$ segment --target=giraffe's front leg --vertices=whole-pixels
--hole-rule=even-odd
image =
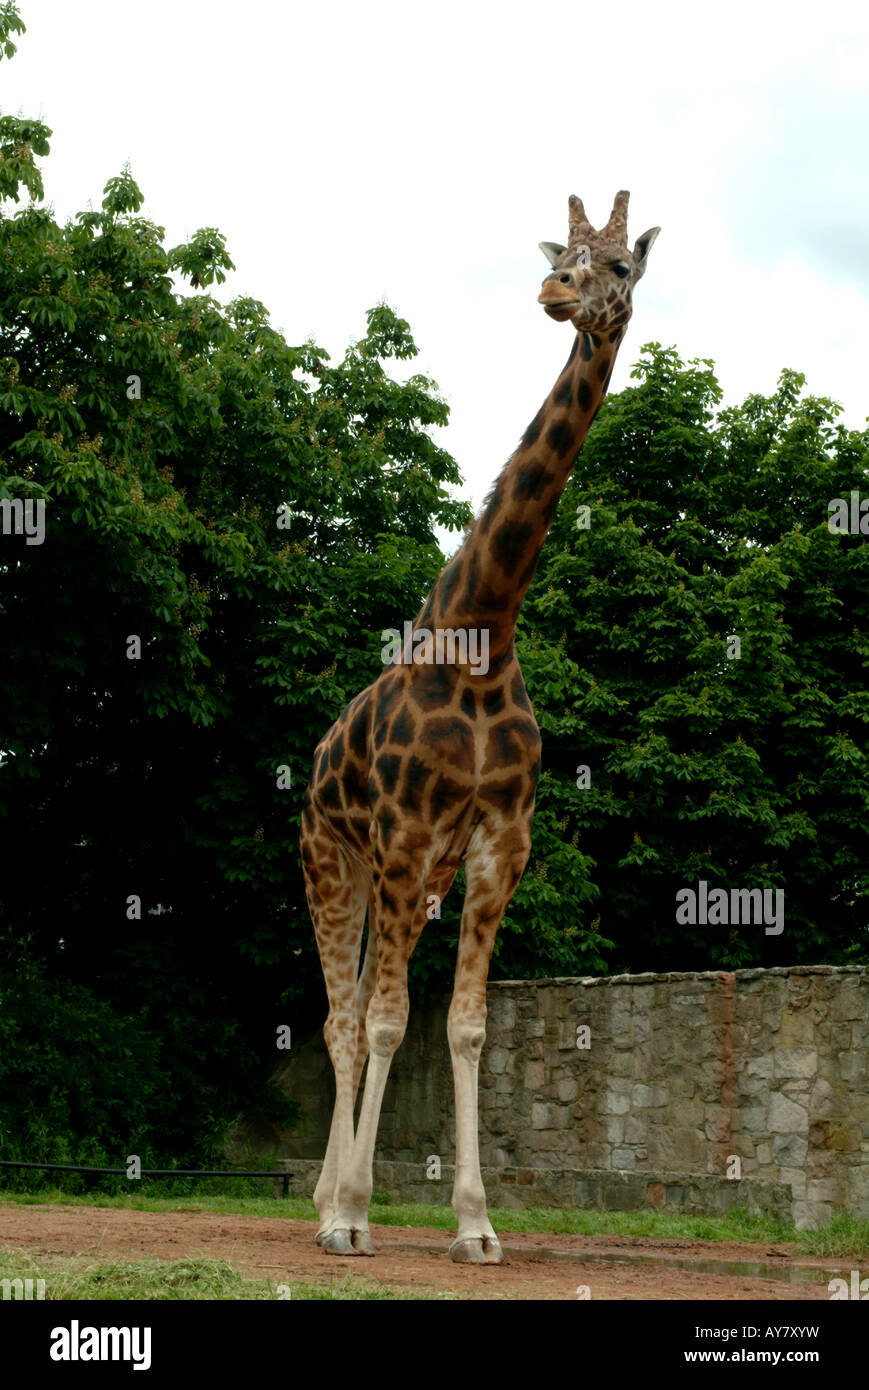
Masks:
[[[454,993],[448,1017],[448,1036],[454,1075],[456,1106],[456,1171],[452,1203],[460,1227],[449,1252],[453,1261],[495,1265],[503,1261],[503,1250],[488,1217],[479,1160],[478,1114],[478,1067],[485,1036],[486,1005],[485,995],[488,970],[498,925],[518,883],[530,852],[530,832],[527,824],[492,830],[485,821],[474,832],[466,859],[467,889],[461,927]]]
[[[453,1261],[483,1264],[502,1263],[503,1252],[497,1236],[488,1218],[485,1194],[479,1163],[478,1136],[478,1073],[479,1059],[485,1037],[485,997],[477,1005],[455,1011],[451,1006],[448,1024],[448,1035],[453,1065],[456,1102],[456,1127],[457,1141],[456,1170],[452,1202],[458,1221],[458,1234],[448,1251]]]

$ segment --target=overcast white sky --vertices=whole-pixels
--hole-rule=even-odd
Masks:
[[[105,0],[20,0],[27,29],[14,60],[0,64],[0,106],[5,113],[41,116],[54,131],[51,156],[43,164],[47,196],[61,219],[100,201],[105,181],[128,163],[146,198],[144,213],[165,227],[170,247],[206,224],[221,228],[237,270],[216,295],[251,294],[264,302],[291,344],[312,336],[336,358],[365,328],[365,309],[384,297],[409,323],[422,353],[412,368],[432,374],[451,407],[451,424],[439,439],[458,459],[475,509],[544,398],[568,354],[572,328],[549,321],[536,302],[546,265],[537,241],[566,239],[567,195],[579,193],[594,224],[605,223],[616,190],[631,189],[629,241],[654,224],[662,226],[610,387],[621,390],[644,342],[655,339],[689,357],[712,357],[729,405],[752,391],[771,392],[784,365],[806,372],[808,390],[840,400],[846,424],[861,428],[869,412],[867,309],[869,293],[869,18],[855,3],[676,3],[542,6],[532,3],[298,0],[149,0],[145,6]]]

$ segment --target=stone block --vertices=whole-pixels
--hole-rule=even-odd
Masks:
[[[769,1129],[767,1122],[767,1113],[765,1105],[756,1102],[752,1102],[739,1107],[738,1115],[740,1131],[745,1133],[756,1136],[768,1133]]]
[[[626,1147],[617,1147],[613,1149],[612,1158],[613,1166],[616,1170],[633,1171],[636,1165],[636,1157],[633,1149]]]
[[[829,1046],[831,1051],[836,1055],[849,1052],[852,1046],[851,1023],[837,1023],[831,1029]]]
[[[633,1181],[611,1182],[607,1184],[603,1198],[607,1210],[619,1211],[635,1211],[641,1208],[645,1199],[646,1181],[639,1176]]]
[[[848,1154],[857,1151],[859,1142],[853,1129],[845,1125],[831,1125],[830,1136],[830,1146],[837,1154]]]
[[[790,1185],[794,1199],[799,1200],[805,1200],[807,1185],[807,1178],[805,1172],[802,1168],[795,1168],[782,1166],[779,1171],[780,1180]]]
[[[634,1078],[634,1061],[633,1054],[627,1050],[610,1053],[607,1071],[609,1076],[623,1078]]]
[[[835,1094],[833,1088],[826,1079],[819,1076],[815,1081],[809,1096],[809,1112],[812,1117],[823,1118],[832,1115],[835,1110]]]
[[[808,1133],[808,1113],[806,1108],[780,1093],[776,1092],[771,1095],[768,1113],[768,1129],[776,1134],[799,1133]]]
[[[711,1143],[726,1143],[730,1137],[732,1126],[732,1112],[729,1107],[711,1106],[707,1108],[705,1119],[705,1133],[707,1140]]]
[[[814,1025],[812,1019],[805,1010],[795,1011],[792,1004],[783,1012],[777,1043],[778,1047],[805,1046],[812,1046],[814,1039]]]
[[[839,1074],[842,1080],[846,1085],[853,1086],[857,1085],[864,1086],[866,1079],[866,1053],[862,1049],[852,1048],[851,1050],[839,1054]]]
[[[836,1178],[823,1178],[819,1179],[809,1179],[807,1183],[807,1200],[811,1202],[828,1202],[832,1203],[841,1201],[843,1193],[843,1184],[841,1180]]]
[[[848,1208],[854,1215],[863,1220],[869,1219],[869,1164],[864,1163],[849,1168],[846,1175],[847,1185],[847,1202]]]
[[[795,1134],[774,1136],[772,1142],[772,1152],[773,1162],[785,1167],[804,1167],[808,1150],[808,1144],[806,1140]]]
[[[608,1143],[613,1144],[620,1144],[624,1142],[625,1136],[625,1131],[626,1117],[621,1115],[617,1115],[608,1117],[605,1123],[605,1132]]]
[[[743,1074],[737,1078],[737,1094],[740,1099],[747,1098],[751,1099],[759,1097],[767,1098],[769,1091],[769,1081],[765,1078],[748,1076]]]
[[[695,1167],[701,1167],[705,1157],[705,1145],[702,1137],[698,1131],[691,1129],[680,1129],[675,1131],[674,1138],[674,1155],[680,1167],[689,1170]]]
[[[652,1031],[651,1026],[651,1019],[648,1013],[634,1011],[632,1018],[632,1027],[635,1046],[644,1047],[651,1042]]]
[[[640,1144],[645,1142],[647,1134],[647,1124],[646,1117],[628,1114],[624,1119],[624,1138],[626,1143]]]
[[[498,1027],[511,1031],[515,1029],[516,1023],[516,1002],[514,997],[501,993],[496,995],[492,1003],[488,1005],[490,1018],[494,1018]]]
[[[641,1084],[637,1084],[633,1086],[631,1101],[634,1109],[653,1108],[667,1106],[669,1099],[669,1093],[664,1087]]]
[[[830,1219],[832,1212],[831,1205],[827,1203],[798,1200],[793,1203],[793,1221],[797,1230],[817,1230]]]
[[[817,1050],[812,1047],[785,1047],[777,1050],[774,1055],[775,1074],[777,1078],[793,1077],[798,1078],[811,1078],[816,1076],[818,1068],[818,1057]]]
[[[749,1057],[745,1065],[745,1074],[749,1076],[767,1078],[772,1078],[775,1057],[775,1053],[769,1052],[764,1055]]]
[[[543,1061],[530,1061],[525,1063],[524,1074],[524,1086],[526,1090],[537,1092],[542,1089],[544,1082],[544,1065]]]
[[[869,1013],[869,998],[865,989],[861,989],[857,986],[843,985],[833,996],[830,1013],[834,1021],[862,1020],[866,1018]]]

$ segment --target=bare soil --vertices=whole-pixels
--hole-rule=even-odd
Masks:
[[[19,1206],[0,1203],[0,1245],[28,1249],[34,1256],[83,1255],[93,1260],[156,1258],[168,1261],[202,1255],[229,1261],[247,1277],[267,1278],[274,1283],[297,1281],[330,1283],[351,1274],[409,1292],[423,1288],[456,1291],[477,1300],[503,1299],[574,1300],[584,1285],[595,1300],[829,1300],[827,1281],[855,1263],[848,1259],[810,1259],[796,1255],[790,1245],[757,1244],[504,1232],[501,1237],[506,1259],[501,1266],[463,1266],[448,1260],[451,1232],[431,1228],[371,1226],[377,1254],[372,1258],[327,1256],[314,1244],[315,1222],[218,1214],[190,1209],[164,1213],[66,1206]],[[815,1282],[789,1282],[762,1271],[715,1273],[703,1267],[709,1260],[815,1271]]]

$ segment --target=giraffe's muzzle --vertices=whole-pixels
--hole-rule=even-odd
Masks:
[[[544,283],[538,298],[538,303],[542,305],[549,316],[560,322],[573,316],[580,307],[580,300],[576,298],[576,290],[574,286],[561,280],[547,279]]]
[[[546,313],[557,321],[564,321],[572,317],[580,307],[580,300],[558,300],[546,303],[541,296],[538,302],[542,303]]]

